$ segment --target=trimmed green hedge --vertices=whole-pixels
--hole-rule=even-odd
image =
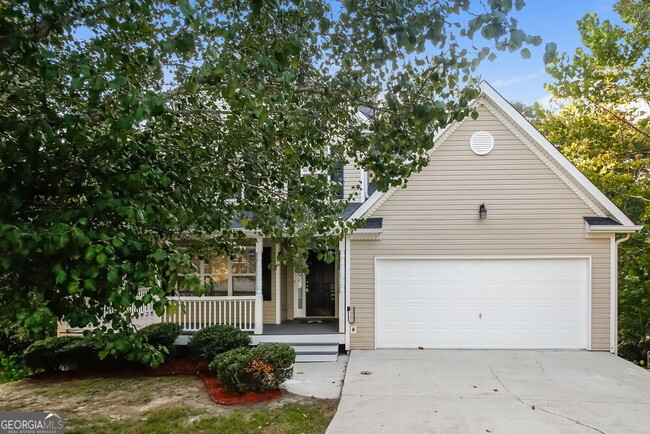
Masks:
[[[33,371],[43,370],[50,371],[58,370],[63,366],[76,366],[89,363],[87,362],[97,360],[97,351],[91,340],[83,337],[65,336],[48,338],[44,340],[35,342],[26,349],[24,353],[24,362],[26,367]]]
[[[177,339],[180,335],[182,331],[182,327],[178,324],[170,323],[156,323],[144,327],[138,331],[138,335],[143,338],[143,341],[157,348],[167,348],[167,350],[171,351]]]
[[[223,386],[232,391],[241,393],[252,392],[263,392],[278,389],[282,384],[293,376],[293,366],[296,357],[294,349],[288,345],[279,343],[265,343],[253,348],[240,348],[229,351],[218,356],[210,363],[209,369],[218,376],[219,380]]]
[[[248,347],[251,343],[251,338],[247,333],[235,327],[227,325],[215,325],[206,327],[198,331],[189,339],[188,346],[193,355],[205,361],[210,362],[218,355],[237,348]]]

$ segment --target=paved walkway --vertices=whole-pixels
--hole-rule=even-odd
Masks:
[[[327,433],[487,433],[650,433],[650,372],[610,354],[583,351],[429,350],[379,350],[375,351],[352,351],[338,410]],[[365,376],[362,371],[372,372]]]
[[[299,395],[318,398],[329,399],[337,399],[341,396],[341,391],[348,361],[348,355],[339,355],[337,362],[324,362],[296,363],[294,366],[294,377],[283,385],[290,392]]]

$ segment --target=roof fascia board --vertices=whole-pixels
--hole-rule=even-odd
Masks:
[[[613,233],[633,233],[641,230],[644,227],[640,225],[625,226],[619,225],[591,225],[587,224],[587,232],[596,233],[594,232],[602,233],[600,232]]]

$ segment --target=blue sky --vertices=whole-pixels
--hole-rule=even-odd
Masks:
[[[548,100],[548,93],[544,89],[544,83],[550,81],[550,76],[545,72],[542,59],[544,43],[549,42],[557,43],[559,52],[573,53],[580,44],[580,36],[577,29],[576,21],[583,17],[586,13],[593,12],[597,13],[601,20],[608,19],[613,22],[620,24],[617,14],[613,9],[614,0],[526,0],[526,7],[514,15],[519,21],[519,26],[529,34],[538,34],[545,40],[539,48],[531,47],[532,57],[527,60],[522,59],[519,53],[497,52],[497,58],[492,62],[486,61],[479,67],[479,73],[507,99],[513,101],[521,101],[528,104],[538,101],[542,103]]]

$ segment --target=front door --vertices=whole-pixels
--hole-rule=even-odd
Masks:
[[[309,273],[306,277],[305,293],[306,297],[306,312],[307,316],[335,316],[335,310],[336,283],[335,262],[329,263],[318,259],[317,253],[310,251],[307,263],[309,269]]]

